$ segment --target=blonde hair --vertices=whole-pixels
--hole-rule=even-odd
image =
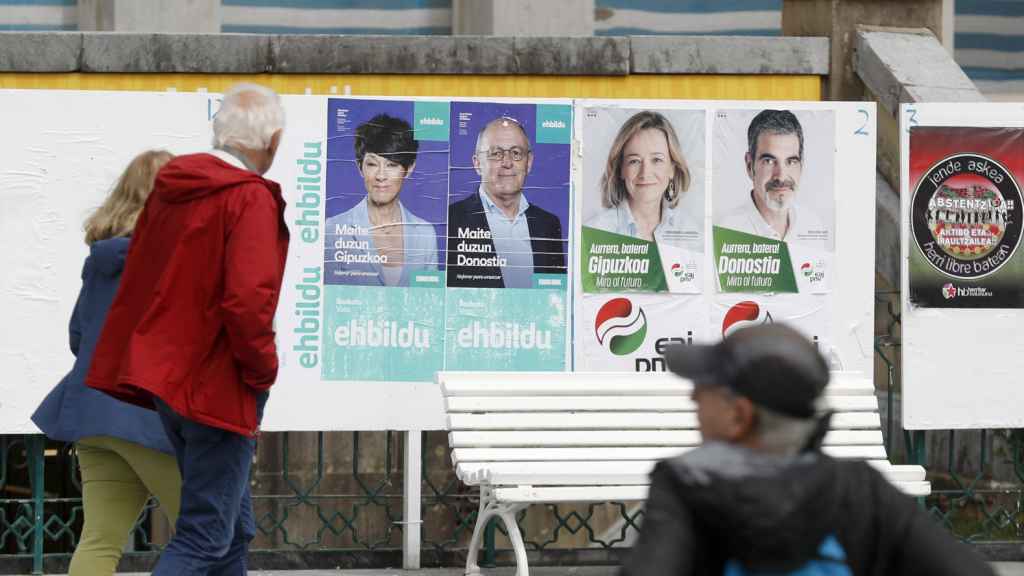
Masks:
[[[602,203],[605,208],[615,207],[628,198],[629,194],[621,175],[624,148],[631,138],[645,129],[657,129],[666,136],[669,154],[674,170],[673,178],[665,192],[665,197],[671,208],[676,208],[682,193],[688,189],[690,182],[690,173],[680,147],[676,133],[670,122],[660,113],[653,111],[642,111],[629,118],[620,129],[610,149],[605,170],[601,181]]]
[[[84,225],[86,244],[91,245],[98,241],[114,237],[131,235],[137,219],[153,187],[156,174],[163,165],[174,157],[171,153],[161,150],[150,150],[140,154],[131,161],[119,178],[116,184],[102,205],[89,216]]]

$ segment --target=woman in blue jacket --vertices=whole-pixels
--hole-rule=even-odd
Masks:
[[[69,567],[69,576],[113,574],[135,521],[151,494],[156,496],[172,525],[178,516],[181,480],[172,449],[157,413],[122,402],[83,385],[107,313],[118,288],[132,230],[150,192],[157,172],[173,155],[164,151],[147,151],[133,159],[106,200],[85,222],[85,241],[91,247],[82,272],[82,285],[70,323],[70,348],[76,359],[72,369],[47,396],[32,416],[33,421],[50,439],[74,442],[81,474],[84,515],[84,527]]]

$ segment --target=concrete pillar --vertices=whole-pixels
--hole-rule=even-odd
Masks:
[[[877,153],[876,166],[880,177],[876,193],[876,270],[888,289],[898,289],[900,285],[900,225],[898,192],[900,188],[900,136],[899,105],[903,103],[924,102],[981,102],[985,99],[930,30],[860,26],[853,36],[855,51],[851,64],[862,85],[862,98],[879,102],[877,120]]]
[[[594,22],[595,0],[453,0],[452,8],[453,20],[453,35],[524,36],[592,36],[594,32]]]
[[[173,2],[167,2],[163,0],[78,0],[79,30],[86,31],[149,32],[174,33],[221,33],[221,0],[177,0]]]
[[[782,18],[783,34],[790,36],[826,36],[830,38],[831,50],[831,73],[826,84],[825,98],[832,100],[861,100],[864,95],[864,89],[853,69],[851,56],[856,44],[856,30],[859,25],[893,26],[929,29],[952,54],[953,38],[952,16],[954,0],[784,0]]]

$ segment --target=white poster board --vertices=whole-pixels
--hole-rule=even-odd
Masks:
[[[88,250],[82,239],[81,222],[102,200],[129,159],[145,149],[164,148],[178,155],[209,150],[212,118],[220,98],[213,94],[0,90],[0,120],[8,133],[0,147],[0,241],[5,249],[0,254],[0,302],[5,328],[0,337],[0,433],[37,433],[29,418],[42,398],[70,370],[73,360],[68,348],[67,323],[80,286],[79,273]],[[274,165],[267,177],[280,183],[288,204],[285,218],[292,231],[292,245],[276,322],[282,369],[268,404],[263,426],[264,430],[412,430],[445,428],[441,395],[433,381],[323,381],[320,369],[302,366],[303,312],[324,306],[303,307],[322,295],[307,287],[319,282],[307,265],[309,252],[319,260],[323,239],[310,237],[308,221],[324,222],[324,205],[304,194],[327,178],[327,96],[284,96],[288,125]],[[869,103],[610,101],[607,106],[683,108],[705,114],[705,134],[713,134],[712,111],[776,107],[800,111],[832,111],[835,139],[834,144],[835,258],[833,287],[826,312],[829,329],[819,339],[835,368],[870,373],[872,365],[875,108]],[[566,278],[574,289],[570,313],[575,333],[565,342],[578,370],[596,368],[580,361],[581,343],[595,328],[582,319],[585,302],[578,297],[578,226],[582,155],[572,154],[572,211],[569,215],[571,264]],[[705,201],[698,225],[704,228],[703,294],[716,294],[709,242],[715,186],[711,172],[713,149],[710,138],[704,144]],[[550,144],[560,130],[572,130],[574,119],[537,121],[552,133],[544,137]],[[657,302],[650,317],[668,323],[676,312],[657,313],[694,307]],[[713,319],[696,326],[696,340],[714,340]],[[711,319],[715,310],[700,302],[695,313]],[[573,150],[586,150],[574,136]],[[543,113],[560,113],[554,106],[546,106]]]
[[[902,423],[908,429],[1018,428],[1024,425],[1024,413],[1018,404],[1020,376],[1024,371],[1024,355],[1020,351],[1020,327],[1024,322],[1021,293],[1024,288],[1024,252],[1019,249],[1021,226],[1020,186],[1024,183],[1024,110],[1020,104],[921,104],[901,105],[901,303],[903,388]]]

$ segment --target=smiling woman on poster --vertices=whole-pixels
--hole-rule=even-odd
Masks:
[[[699,235],[701,229],[696,219],[685,213],[680,205],[680,198],[689,188],[691,176],[675,131],[670,122],[660,113],[653,111],[642,111],[629,118],[620,129],[610,149],[600,188],[603,210],[588,222],[587,226],[619,234],[659,243],[678,246]]]
[[[410,125],[405,119],[379,114],[356,128],[354,138],[355,157],[367,196],[349,210],[326,220],[327,253],[333,255],[333,261],[340,262],[348,285],[409,286],[411,271],[437,269],[438,263],[435,229],[431,224],[410,212],[399,200],[401,190],[415,168],[419,144]]]

